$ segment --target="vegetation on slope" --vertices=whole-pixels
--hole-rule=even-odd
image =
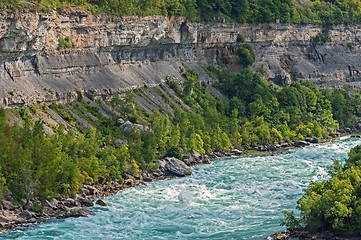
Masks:
[[[156,172],[158,167],[155,160],[168,155],[181,158],[192,150],[209,154],[215,151],[230,151],[233,147],[246,149],[252,146],[288,141],[300,140],[307,136],[324,137],[338,128],[338,123],[333,118],[332,111],[343,125],[355,123],[351,120],[360,114],[357,107],[360,100],[359,94],[352,99],[345,90],[319,90],[310,83],[295,83],[290,86],[283,86],[277,89],[261,80],[258,75],[246,69],[237,74],[210,68],[219,79],[218,87],[228,96],[222,100],[210,92],[205,82],[199,82],[197,73],[189,69],[184,72],[185,84],[179,85],[168,78],[167,84],[174,90],[181,103],[169,93],[161,98],[178,101],[176,105],[171,104],[174,116],[156,111],[151,115],[135,104],[135,95],[139,89],[133,93],[127,93],[125,97],[114,96],[109,104],[117,114],[112,118],[103,117],[97,108],[84,101],[80,91],[77,101],[67,106],[54,103],[49,106],[73,126],[75,130],[66,129],[62,126],[54,127],[54,135],[45,134],[42,121],[33,121],[36,107],[18,109],[16,114],[24,120],[24,126],[15,125],[11,126],[6,122],[6,111],[1,109],[0,120],[0,191],[10,190],[18,202],[35,197],[50,199],[58,194],[69,195],[76,194],[84,183],[101,182],[121,179],[126,174],[138,175],[142,172]],[[143,132],[134,130],[130,134],[119,130],[119,117],[132,122],[149,126],[151,130]],[[69,109],[76,109],[93,125],[88,129],[82,127]],[[97,120],[89,118],[86,112],[91,113]],[[124,144],[117,144],[118,139],[122,140]],[[43,111],[47,111],[47,107],[43,105]]]
[[[145,0],[41,0],[32,0],[38,7],[31,9],[36,10],[47,11],[51,8],[63,9],[72,6],[81,6],[95,13],[105,13],[118,16],[129,15],[156,15],[175,16],[173,15],[185,16],[193,20],[198,21],[202,20],[209,21],[219,20],[224,18],[234,22],[247,23],[266,23],[278,21],[282,23],[323,24],[342,24],[361,23],[361,4],[360,0],[354,0],[320,1],[320,0],[296,2],[295,0]],[[22,8],[23,0],[0,0],[0,8],[7,8],[9,12]]]

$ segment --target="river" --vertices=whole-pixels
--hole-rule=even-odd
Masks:
[[[289,154],[276,156],[255,156],[215,159],[211,164],[195,166],[192,175],[188,177],[153,181],[147,185],[124,190],[115,195],[103,199],[109,205],[105,207],[97,206],[89,208],[97,214],[86,218],[73,218],[60,220],[52,219],[45,223],[32,225],[28,228],[20,227],[0,235],[0,239],[263,239],[268,235],[276,231],[285,231],[284,227],[279,226],[283,210],[295,210],[296,203],[302,194],[302,189],[306,188],[310,180],[316,181],[327,179],[327,168],[332,162],[331,158],[344,159],[349,151],[354,145],[361,144],[361,139],[355,138],[347,138],[333,142],[313,145],[303,148],[289,150]]]

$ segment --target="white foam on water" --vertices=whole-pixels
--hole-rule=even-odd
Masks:
[[[348,136],[344,136],[340,137],[340,140],[344,140],[350,138],[351,136],[349,134]]]
[[[361,143],[361,139],[347,138],[339,141],[290,150],[290,154],[275,156],[265,156],[219,159],[208,165],[194,166],[192,176],[184,178],[169,179],[151,182],[147,185],[124,190],[115,195],[106,197],[107,207],[91,207],[97,214],[87,218],[56,220],[52,220],[48,223],[31,226],[29,229],[19,229],[11,230],[5,235],[0,235],[0,239],[198,239],[202,238],[211,239],[262,239],[273,232],[285,230],[279,225],[283,210],[295,210],[296,201],[302,194],[302,189],[306,187],[310,180],[319,181],[328,177],[326,167],[332,163],[331,158],[345,159],[350,148]]]

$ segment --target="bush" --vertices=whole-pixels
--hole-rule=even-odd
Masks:
[[[283,211],[284,217],[284,219],[281,219],[281,226],[286,226],[288,230],[290,230],[292,231],[300,228],[301,227],[300,222],[295,216],[294,212],[293,211],[289,212],[287,211]]]
[[[245,39],[243,35],[239,34],[237,36],[237,42],[240,43],[244,43],[245,41]]]
[[[252,47],[250,44],[246,43],[237,51],[237,55],[236,57],[238,61],[243,67],[247,67],[251,65],[255,62],[255,55]]]
[[[42,212],[42,208],[40,204],[38,202],[34,202],[34,203],[31,208],[33,212],[39,212],[37,213]]]
[[[59,50],[67,48],[74,48],[75,46],[75,44],[71,42],[71,41],[69,36],[68,36],[64,38],[59,38],[58,41],[58,45],[57,49]]]
[[[323,43],[330,42],[331,40],[330,36],[326,33],[321,32],[316,35],[310,38],[311,42],[318,43]]]
[[[183,155],[182,154],[181,148],[177,146],[172,146],[168,148],[165,156],[168,157],[174,157],[178,159],[182,159]]]
[[[354,47],[353,43],[350,42],[346,44],[347,48],[350,50],[354,49]]]

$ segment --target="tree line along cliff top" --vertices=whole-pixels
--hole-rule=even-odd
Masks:
[[[349,24],[361,22],[361,4],[360,0],[332,0],[328,1],[298,0],[195,0],[34,0],[30,1],[16,0],[0,0],[0,7],[10,13],[18,9],[26,11],[41,11],[46,12],[53,8],[61,10],[75,6],[79,6],[96,14],[103,13],[120,16],[127,15],[138,15],[143,16],[147,15],[184,16],[193,21],[229,21],[243,23],[264,23],[275,22],[301,24],[320,24],[324,25],[337,24]]]

